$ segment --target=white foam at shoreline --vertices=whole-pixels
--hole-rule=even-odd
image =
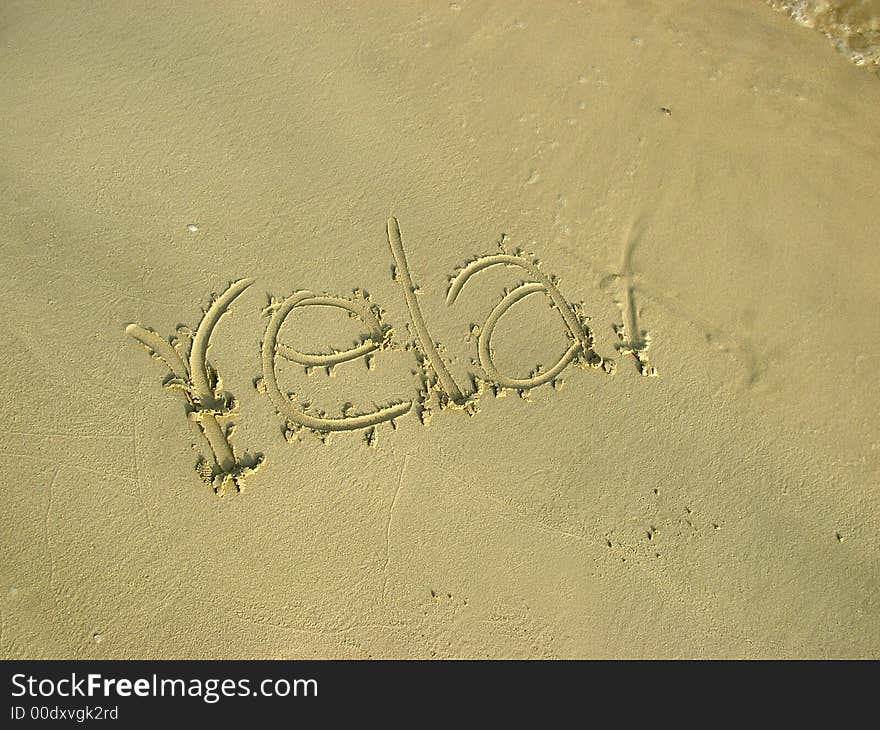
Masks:
[[[817,30],[827,37],[843,55],[856,65],[867,67],[880,73],[880,0],[767,0],[770,5],[779,11],[784,12],[801,25]]]

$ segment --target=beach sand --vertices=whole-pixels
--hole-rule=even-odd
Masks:
[[[462,2],[456,3],[89,3],[4,3],[0,15],[0,254],[7,273],[0,294],[2,412],[0,654],[4,658],[807,658],[880,657],[878,529],[880,312],[877,193],[880,188],[880,80],[871,65],[856,66],[823,37],[761,1]]]

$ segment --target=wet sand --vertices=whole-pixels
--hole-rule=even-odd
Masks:
[[[0,252],[8,270],[0,295],[3,353],[0,653],[4,658],[269,658],[874,657],[880,655],[877,550],[880,344],[877,191],[880,186],[880,79],[765,2],[641,2],[376,3],[332,11],[324,4],[5,4],[0,14]]]

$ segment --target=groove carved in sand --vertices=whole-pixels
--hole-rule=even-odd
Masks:
[[[453,304],[469,280],[478,273],[495,266],[504,266],[520,268],[526,272],[531,280],[522,283],[504,295],[491,311],[479,331],[478,347],[480,364],[489,380],[497,387],[526,391],[556,380],[565,368],[572,363],[586,364],[591,367],[602,367],[608,372],[613,371],[613,362],[604,359],[593,350],[593,336],[586,324],[586,317],[566,300],[558,288],[556,280],[543,272],[538,263],[518,253],[512,254],[507,252],[479,257],[469,263],[452,278],[446,301],[448,306]],[[491,338],[499,321],[515,304],[534,293],[544,293],[551,301],[551,305],[561,315],[570,343],[565,353],[548,370],[536,372],[527,378],[518,378],[502,373],[494,362]]]
[[[328,371],[337,365],[360,358],[365,358],[390,344],[391,330],[382,324],[378,311],[365,297],[352,299],[300,290],[280,302],[271,304],[265,312],[271,316],[262,344],[262,388],[270,398],[278,411],[295,429],[304,428],[320,433],[371,428],[406,414],[412,408],[412,401],[401,401],[368,413],[330,417],[317,413],[310,413],[294,401],[296,396],[289,397],[282,392],[277,380],[276,361],[279,356],[307,368],[326,367]],[[279,333],[284,322],[294,309],[309,306],[338,308],[361,320],[370,330],[359,345],[344,351],[316,354],[301,352],[279,341]]]
[[[352,298],[300,290],[280,301],[272,300],[264,312],[269,319],[260,347],[262,376],[256,384],[259,391],[267,395],[287,426],[286,435],[292,441],[302,429],[311,431],[325,442],[329,433],[367,430],[365,441],[372,447],[376,442],[376,428],[387,422],[396,429],[396,420],[414,410],[425,425],[435,396],[441,409],[453,409],[476,415],[480,399],[489,391],[498,394],[506,389],[516,390],[525,398],[532,389],[551,383],[558,387],[560,374],[570,365],[614,371],[614,361],[601,357],[593,348],[594,341],[582,304],[571,304],[560,291],[557,277],[546,274],[535,257],[507,249],[502,240],[500,253],[479,256],[454,273],[445,299],[448,307],[455,303],[466,285],[478,274],[495,266],[513,269],[526,276],[494,305],[481,327],[472,326],[471,333],[478,334],[478,360],[472,361],[483,373],[471,373],[471,387],[466,393],[456,381],[428,327],[406,255],[398,219],[392,217],[387,220],[387,238],[395,265],[394,280],[401,284],[414,336],[402,349],[415,352],[419,388],[417,400],[401,398],[369,412],[352,413],[349,404],[342,408],[342,416],[331,416],[298,400],[296,394],[283,391],[278,380],[278,358],[297,364],[307,372],[323,367],[330,375],[335,367],[363,358],[369,368],[372,356],[392,347],[392,329],[382,322],[382,311],[357,289]],[[164,384],[185,394],[189,418],[198,423],[213,452],[213,465],[202,459],[198,472],[221,494],[231,485],[240,490],[242,477],[259,466],[263,457],[237,458],[230,443],[232,429],[221,424],[236,414],[235,399],[222,391],[218,373],[206,360],[212,333],[228,308],[254,281],[241,278],[211,303],[196,331],[179,330],[180,337],[170,341],[137,324],[129,324],[125,331],[144,345],[172,373]],[[565,351],[549,369],[536,368],[525,378],[504,373],[495,362],[492,337],[500,320],[520,302],[534,294],[543,294],[560,316],[569,342]],[[336,308],[365,324],[366,333],[349,349],[307,353],[282,340],[282,327],[294,310],[310,307]],[[633,244],[626,248],[621,275],[613,277],[624,281],[629,298],[623,313],[627,329],[638,334],[632,297],[633,277],[630,263]],[[643,366],[647,340],[641,339],[619,348],[635,355]]]
[[[624,245],[620,272],[606,277],[604,284],[615,282],[619,284],[623,297],[614,299],[621,310],[622,322],[614,328],[619,340],[617,347],[619,353],[632,355],[636,360],[640,373],[647,377],[654,377],[658,374],[656,368],[649,362],[648,351],[651,342],[649,333],[639,326],[639,312],[636,300],[636,287],[637,279],[633,267],[633,256],[641,237],[642,228],[641,221],[637,219],[632,223]]]
[[[197,465],[198,474],[220,495],[231,486],[240,492],[243,478],[259,466],[263,457],[237,458],[230,443],[233,427],[222,423],[237,415],[236,400],[230,395],[223,392],[221,379],[217,371],[206,359],[211,337],[217,325],[232,303],[253,283],[253,279],[240,279],[229,286],[224,293],[211,302],[195,332],[181,329],[177,338],[166,340],[154,331],[133,323],[126,326],[126,332],[144,346],[154,358],[163,363],[170,371],[170,376],[164,383],[165,387],[185,394],[188,418],[198,424],[210,447],[213,457],[213,464],[202,458]]]
[[[412,324],[415,330],[424,359],[423,365],[432,369],[441,392],[447,400],[459,405],[465,403],[466,398],[448,370],[428,329],[418,301],[417,290],[413,282],[403,245],[398,219],[392,216],[387,223],[387,233],[390,247],[396,266],[396,280],[402,285]],[[426,372],[426,377],[429,382],[434,379]]]

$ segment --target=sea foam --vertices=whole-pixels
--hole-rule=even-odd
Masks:
[[[880,74],[880,0],[767,0],[772,7],[788,15],[799,24],[817,30],[827,37],[843,55],[856,65],[866,67]]]

